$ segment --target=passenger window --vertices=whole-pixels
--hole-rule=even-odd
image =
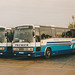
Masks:
[[[52,38],[55,38],[56,37],[55,32],[55,28],[51,28]]]
[[[48,39],[52,37],[51,32],[51,28],[49,27],[41,27],[40,29],[41,35],[41,39]]]
[[[72,31],[71,33],[70,29],[66,29],[65,32],[66,34],[66,38],[72,38]]]
[[[72,38],[75,38],[75,29],[71,29],[72,34]]]
[[[61,28],[56,28],[56,38],[61,38],[65,37],[65,30]]]

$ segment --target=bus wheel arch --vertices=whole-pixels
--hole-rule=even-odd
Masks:
[[[45,52],[44,56],[45,54],[45,58],[50,58],[52,54],[51,47],[46,47]]]

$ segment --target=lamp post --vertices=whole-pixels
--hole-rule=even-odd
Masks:
[[[72,15],[73,23],[73,29],[74,27],[74,17],[75,19],[74,15]]]

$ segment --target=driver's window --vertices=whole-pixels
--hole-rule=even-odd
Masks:
[[[40,42],[40,36],[39,29],[37,27],[35,30],[36,40],[36,42]]]

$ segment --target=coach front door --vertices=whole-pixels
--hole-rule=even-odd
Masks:
[[[39,56],[41,56],[41,52],[40,39],[40,29],[39,28],[35,28],[35,47],[36,47],[35,51],[36,57]]]

